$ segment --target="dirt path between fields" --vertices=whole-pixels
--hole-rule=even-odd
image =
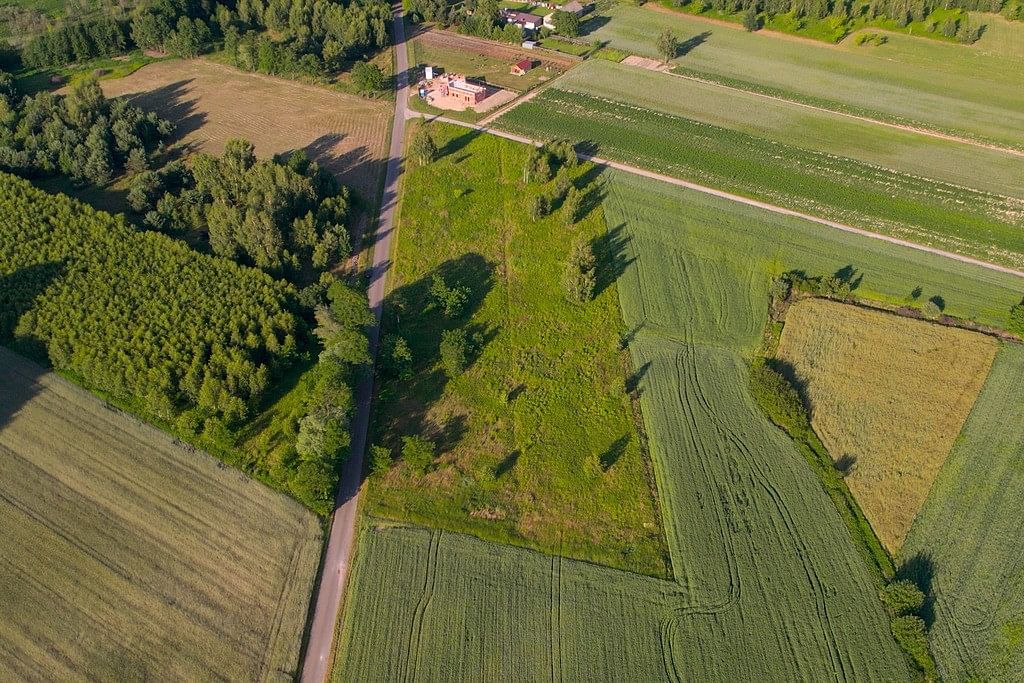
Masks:
[[[1018,277],[1024,278],[1024,272],[1002,265],[889,236],[749,198],[633,166],[586,154],[578,154],[580,159],[610,168],[656,180],[756,208],[809,221],[835,229],[886,242]],[[522,143],[540,146],[542,142],[479,124],[467,123],[444,117],[438,117],[407,111],[407,118],[425,118],[470,128]]]

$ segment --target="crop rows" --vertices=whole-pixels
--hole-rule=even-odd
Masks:
[[[290,680],[298,668],[300,639],[318,559],[320,531],[316,518],[296,503],[202,453],[176,443],[169,436],[109,407],[83,390],[0,347],[0,553],[0,671],[12,680],[68,680],[86,677],[97,680]]]
[[[539,139],[566,137],[605,157],[891,235],[1017,267],[1024,266],[1024,200],[924,178],[822,152],[811,151],[625,103],[557,89],[548,89],[532,100],[513,109],[498,121],[507,130]]]
[[[969,418],[902,550],[902,559],[911,567],[913,576],[934,594],[930,613],[932,646],[943,680],[978,680],[1007,681],[1024,679],[1024,622],[1024,560],[1020,540],[1020,521],[1024,514],[1024,470],[1020,467],[1024,452],[1024,403],[1020,399],[1020,388],[1024,380],[1024,347],[1004,344]]]

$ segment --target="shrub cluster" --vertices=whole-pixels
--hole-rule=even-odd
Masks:
[[[563,272],[563,284],[567,300],[576,304],[583,304],[593,299],[596,282],[596,260],[589,240],[581,237],[574,242]]]
[[[904,651],[909,655],[916,665],[930,680],[934,680],[937,672],[935,663],[930,653],[925,622],[918,614],[925,603],[925,595],[915,583],[905,578],[890,583],[880,591],[881,599],[888,609],[892,618],[891,623],[891,631],[895,639]]]

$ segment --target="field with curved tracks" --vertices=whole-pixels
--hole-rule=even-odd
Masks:
[[[768,287],[772,276],[795,268],[826,274],[846,269],[862,276],[856,294],[889,302],[908,302],[913,287],[944,298],[949,312],[1003,325],[1010,306],[1019,299],[1019,282],[1013,277],[762,211],[615,171],[605,184],[604,217],[618,237],[618,262],[626,264],[617,285],[657,481],[672,563],[673,581],[661,581],[438,531],[366,521],[340,641],[334,679],[398,678],[456,680],[468,677],[711,680],[772,679],[911,680],[911,668],[889,633],[888,618],[876,594],[880,579],[861,555],[820,482],[786,435],[766,421],[747,389],[747,359],[759,341],[767,316]]]

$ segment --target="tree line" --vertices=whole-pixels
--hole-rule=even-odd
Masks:
[[[184,57],[193,57],[209,49],[214,42],[221,41],[227,54],[238,68],[274,74],[287,73],[329,74],[342,69],[346,64],[388,44],[388,27],[391,17],[390,6],[382,0],[352,0],[347,3],[330,0],[228,0],[224,3],[213,3],[208,0],[155,0],[137,5],[128,22],[109,16],[64,24],[33,38],[21,52],[26,65],[34,67],[55,67],[99,57],[119,55],[131,49],[158,50]]]
[[[730,13],[742,13],[744,26],[749,30],[756,30],[761,25],[757,15],[773,16],[789,14],[796,18],[822,19],[832,17],[842,21],[863,17],[869,20],[880,18],[890,19],[900,28],[912,22],[923,21],[936,10],[956,8],[968,11],[1001,12],[1008,0],[870,0],[866,3],[859,0],[700,0],[699,12],[712,10]],[[950,37],[956,37],[960,42],[971,43],[980,38],[981,28],[973,24],[966,17],[950,18],[934,25],[932,29]],[[681,5],[692,5],[685,0],[676,0]],[[1010,13],[1006,14],[1011,18],[1019,18]]]
[[[66,97],[45,92],[23,99],[16,91],[9,75],[0,72],[0,169],[29,176],[67,175],[79,182],[103,185],[126,170],[139,171],[148,167],[151,155],[173,130],[172,124],[121,99],[107,100],[94,79],[88,79],[74,86]]]
[[[465,0],[464,2],[452,0],[409,0],[407,8],[408,15],[413,22],[429,21],[438,23],[447,28],[451,28],[465,34],[515,44],[521,43],[524,37],[522,29],[517,26],[505,22],[500,15],[501,8],[497,0]]]

